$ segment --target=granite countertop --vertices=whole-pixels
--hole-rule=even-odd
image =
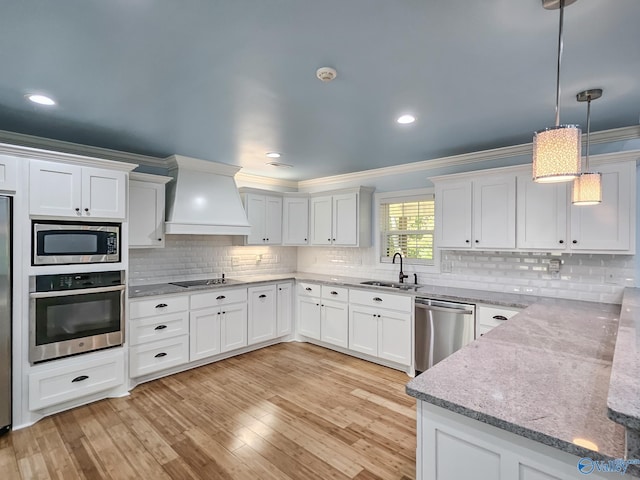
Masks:
[[[624,458],[625,427],[607,418],[607,398],[620,306],[568,300],[542,299],[500,326],[494,329],[409,382],[406,388],[408,395],[575,455],[604,459]],[[586,441],[597,445],[597,451],[577,444]]]
[[[640,430],[640,288],[625,288],[613,361],[607,404],[609,418],[631,429]]]
[[[167,283],[147,285],[131,286],[128,291],[130,299],[158,295],[187,294],[204,290],[226,288],[278,281],[291,280],[313,282],[352,288],[375,289],[403,295],[416,296],[425,296],[432,298],[462,302],[475,303],[479,302],[495,305],[518,308],[524,308],[538,301],[540,297],[525,295],[437,286],[420,284],[419,285],[407,284],[407,288],[399,289],[381,286],[369,285],[361,285],[365,281],[369,281],[373,279],[353,277],[296,272],[281,274],[246,276],[239,279],[229,279],[227,284],[207,285],[185,288]]]

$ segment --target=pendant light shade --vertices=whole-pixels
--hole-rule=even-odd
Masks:
[[[572,204],[580,206],[596,205],[602,202],[602,197],[601,174],[596,172],[589,172],[590,128],[590,111],[591,101],[602,97],[602,89],[592,89],[577,93],[577,100],[580,102],[587,102],[587,127],[586,144],[585,167],[585,172],[575,179],[573,185],[572,200]]]
[[[553,127],[538,131],[534,134],[533,143],[533,181],[540,183],[554,183],[571,181],[580,174],[581,162],[581,129],[576,125],[563,125],[557,127]]]
[[[560,76],[563,45],[563,24],[564,8],[576,0],[541,0],[545,9],[560,9],[557,62],[556,89],[555,127],[548,128],[535,132],[533,140],[533,181],[540,183],[547,183],[568,182],[579,176],[581,171],[581,128],[577,125],[560,125]]]
[[[572,203],[574,205],[581,205],[585,206],[590,205],[596,205],[602,202],[601,175],[600,173],[595,173],[585,172],[575,179],[573,184]]]

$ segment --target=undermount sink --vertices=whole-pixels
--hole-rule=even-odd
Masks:
[[[369,280],[371,281],[366,281],[359,283],[362,285],[367,285],[385,287],[394,288],[404,290],[408,290],[414,288],[414,285],[400,283],[394,282],[381,281]]]

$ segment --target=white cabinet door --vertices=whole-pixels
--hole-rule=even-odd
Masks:
[[[472,185],[470,181],[436,184],[435,188],[436,202],[436,231],[438,239],[437,247],[446,248],[471,248],[472,232]]]
[[[348,345],[350,349],[356,351],[374,356],[378,355],[378,313],[376,309],[357,306],[350,306],[349,311],[349,328]]]
[[[111,218],[124,219],[126,214],[126,175],[124,172],[84,167],[82,169],[82,209],[83,216],[88,217]]]
[[[220,349],[221,353],[229,351],[246,346],[247,344],[247,306],[245,302],[240,304],[232,304],[220,307],[221,312],[220,339]]]
[[[305,197],[285,197],[283,203],[283,244],[288,245],[307,245],[309,233],[309,199]]]
[[[266,239],[265,243],[268,244],[277,245],[282,244],[282,197],[277,197],[265,196],[265,235]]]
[[[248,290],[249,301],[248,340],[249,345],[272,339],[276,337],[276,317],[277,313],[276,292],[276,285],[268,285],[259,287],[250,287]]]
[[[588,250],[635,252],[635,233],[631,228],[632,221],[635,217],[635,168],[633,163],[604,165],[597,168],[602,174],[602,204],[590,206],[571,206],[571,242],[570,247],[572,251]]]
[[[567,234],[567,211],[569,203],[567,184],[563,183],[559,184],[545,184],[533,182],[530,175],[517,175],[517,247],[523,249],[563,250],[568,247]]]
[[[354,246],[358,244],[358,197],[356,193],[350,193],[348,194],[336,195],[332,196],[333,214],[332,230],[333,234],[331,238],[334,245],[347,246]]]
[[[378,353],[378,357],[404,365],[411,365],[411,315],[407,313],[401,313],[383,310],[379,310],[379,324]]]
[[[155,183],[131,180],[129,184],[129,248],[156,247],[164,247],[164,234],[163,229],[165,200],[164,195],[164,185]]]
[[[346,303],[327,301],[323,299],[321,315],[321,341],[348,348],[348,332],[349,328],[348,321],[348,306]]]
[[[0,190],[5,191],[16,191],[17,181],[17,168],[18,162],[23,160],[17,157],[1,154],[0,157]]]
[[[82,182],[82,168],[78,166],[44,161],[30,160],[29,196],[30,201],[29,208],[30,214],[35,215],[66,216],[78,217],[82,216],[82,198],[81,194]]]
[[[190,361],[198,360],[204,358],[221,353],[220,331],[221,311],[221,307],[216,307],[190,312],[190,353],[189,357]]]
[[[266,219],[266,198],[262,195],[246,194],[245,203],[245,207],[249,224],[251,225],[251,232],[247,237],[246,243],[250,245],[261,245],[265,243],[266,239],[265,225]]]
[[[278,290],[277,295],[277,317],[276,336],[282,336],[287,335],[292,333],[292,292],[292,283],[283,283],[277,285]]]
[[[300,297],[298,301],[298,331],[301,335],[319,340],[321,328],[320,315],[321,308],[319,298],[309,297]]]
[[[500,248],[513,249],[516,245],[516,181],[513,175],[492,175],[473,180],[473,247],[484,249]]]
[[[324,197],[311,197],[311,204],[310,216],[311,232],[310,236],[312,245],[328,245],[332,244],[332,196],[326,196]]]

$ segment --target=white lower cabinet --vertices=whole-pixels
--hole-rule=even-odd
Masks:
[[[320,339],[324,342],[329,343],[346,348],[348,347],[348,304],[334,301],[329,301],[322,299],[321,308],[321,335]]]
[[[133,346],[130,349],[129,355],[130,363],[129,367],[130,371],[130,376],[133,378],[153,373],[172,367],[187,363],[189,359],[189,341],[186,335],[179,336]]]
[[[248,344],[251,345],[272,339],[276,337],[277,323],[277,285],[264,285],[266,286],[250,287],[248,290],[249,303],[248,320]]]
[[[349,349],[405,366],[410,366],[412,362],[412,327],[412,301],[411,297],[364,290],[350,290],[348,345]]]
[[[502,324],[507,320],[519,313],[521,310],[516,308],[478,304],[476,310],[476,338],[482,336],[494,328]]]
[[[300,297],[298,300],[298,333],[304,336],[319,340],[320,338],[321,322],[320,318],[321,316],[320,297]]]
[[[189,299],[187,295],[174,295],[132,300],[129,304],[129,377],[135,378],[187,363],[189,359],[189,315],[188,311]]]
[[[348,348],[348,320],[349,316],[348,303],[348,289],[340,287],[314,284],[303,282],[298,284],[298,331],[301,335],[327,343]]]
[[[190,307],[189,361],[195,361],[239,348],[247,345],[247,289],[237,289],[235,290],[223,290],[190,295]]]
[[[417,400],[417,457],[416,480],[458,480],[463,479],[486,480],[504,479],[517,480],[563,480],[586,478],[577,470],[578,457],[543,444],[422,401]],[[606,478],[594,472],[586,477],[601,480]]]
[[[293,284],[289,282],[287,283],[281,283],[277,284],[277,318],[276,333],[278,337],[288,335],[293,333]]]
[[[124,355],[122,347],[109,351],[61,360],[46,364],[33,367],[32,371],[29,375],[29,410],[36,410],[73,400],[123,385],[124,381]]]

